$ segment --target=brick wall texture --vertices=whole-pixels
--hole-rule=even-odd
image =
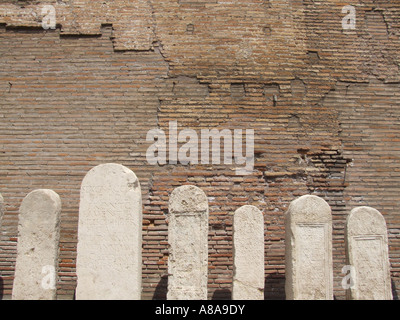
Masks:
[[[15,267],[19,205],[27,193],[38,188],[51,188],[62,198],[61,233],[57,293],[59,299],[73,299],[76,285],[76,250],[80,183],[88,170],[101,163],[114,162],[127,166],[139,176],[143,195],[143,299],[162,299],[166,298],[168,249],[167,240],[169,194],[177,185],[192,184],[202,188],[208,196],[210,209],[209,234],[209,276],[208,293],[210,299],[230,299],[232,283],[232,217],[235,210],[245,204],[255,205],[263,212],[265,223],[265,299],[285,299],[284,214],[292,200],[304,194],[313,194],[323,197],[332,207],[333,223],[334,297],[345,300],[341,270],[345,264],[344,231],[346,217],[353,207],[363,205],[373,206],[383,214],[387,222],[393,296],[397,298],[400,292],[400,2],[393,0],[353,0],[349,3],[337,0],[247,0],[225,1],[212,0],[14,1],[0,1],[0,192],[5,200],[5,212],[1,226],[0,257],[1,293],[4,299],[10,297]],[[236,176],[234,165],[184,165],[180,164],[150,165],[146,159],[146,151],[151,144],[145,140],[149,129],[161,128],[168,134],[169,121],[178,121],[178,130],[185,129],[255,129],[255,169],[252,175]],[[56,29],[43,30],[41,8],[47,4],[55,7],[57,24]],[[342,7],[351,4],[356,8],[356,29],[342,29]]]

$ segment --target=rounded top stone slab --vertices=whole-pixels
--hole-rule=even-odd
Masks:
[[[121,164],[107,163],[93,167],[86,175],[81,184],[79,211],[76,271],[77,277],[76,300],[123,300],[130,299],[139,300],[141,296],[142,262],[142,201],[139,181],[134,172]]]
[[[243,229],[245,230],[250,227],[250,228],[254,228],[254,226],[259,226],[262,230],[262,234],[263,236],[264,222],[264,218],[262,212],[256,207],[252,205],[244,205],[236,210],[234,214],[234,222],[233,227],[234,231],[239,232]],[[255,232],[255,230],[252,231]]]
[[[244,205],[235,211],[233,219],[233,256],[234,260],[233,267],[233,275],[232,300],[260,300],[264,299],[264,283],[265,279],[264,270],[264,220],[262,212],[256,207],[251,205]]]
[[[206,194],[199,188],[195,186],[191,185],[185,185],[174,189],[170,195],[169,204],[169,209],[170,213],[185,213],[204,212],[208,210],[208,200]]]
[[[61,209],[61,200],[58,194],[52,190],[48,189],[38,189],[29,193],[23,200],[20,207],[20,219],[24,219],[24,213],[29,213],[27,219],[40,219],[42,223],[46,222],[46,218],[50,218],[52,222],[54,213],[58,213]],[[35,218],[32,214],[36,215]]]
[[[106,182],[114,182],[118,181],[123,177],[129,179],[130,187],[135,188],[139,187],[139,181],[133,171],[123,165],[114,163],[107,163],[105,164],[101,164],[96,166],[87,172],[87,173],[83,180],[82,185],[85,185],[84,182],[92,181],[95,185],[97,183],[100,185]],[[94,181],[90,180],[94,179]]]
[[[304,195],[292,201],[285,215],[290,218],[292,222],[299,223],[307,223],[318,222],[320,223],[329,222],[332,220],[331,213],[331,209],[328,203],[323,199],[317,196],[313,195]]]
[[[17,300],[52,300],[56,298],[56,274],[58,259],[60,228],[61,200],[58,194],[52,190],[46,189],[38,189],[29,193],[22,202],[19,209],[17,253],[12,295],[12,299]],[[54,284],[52,285],[43,285],[44,274],[43,273],[44,268],[55,271],[50,273],[45,277]]]
[[[244,205],[235,211],[235,217],[242,215],[257,217],[263,216],[262,212],[256,207],[252,205]]]
[[[365,206],[352,209],[347,219],[347,231],[349,236],[363,235],[367,234],[376,235],[376,234],[383,235],[387,235],[387,229],[385,220],[382,214],[377,210],[371,207]]]

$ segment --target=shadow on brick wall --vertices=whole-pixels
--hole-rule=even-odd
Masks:
[[[152,300],[166,300],[167,298],[168,279],[168,275],[162,275],[160,279],[154,292]]]
[[[231,300],[231,298],[232,294],[230,289],[225,288],[223,289],[219,289],[215,290],[212,296],[212,300]]]
[[[168,280],[168,275],[162,275],[158,283],[154,292],[152,300],[167,300]],[[211,299],[214,300],[230,300],[231,298],[231,290],[227,289],[218,289],[214,291],[214,292]]]
[[[284,300],[286,299],[285,292],[285,276],[282,274],[277,273],[273,273],[265,277],[264,296],[264,300]]]
[[[285,276],[281,274],[276,273],[268,275],[265,279],[265,283],[264,300],[285,300]],[[154,292],[152,300],[167,300],[168,276],[164,274],[160,279]],[[230,289],[224,288],[215,290],[212,296],[211,300],[231,300],[232,293]]]
[[[397,292],[396,285],[393,279],[391,279],[391,283],[392,289],[393,300],[399,300],[399,298]]]

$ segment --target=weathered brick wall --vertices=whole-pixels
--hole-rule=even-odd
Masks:
[[[355,30],[343,30],[341,9],[346,4],[339,1],[245,0],[230,2],[208,1],[130,1],[0,1],[0,191],[5,199],[6,211],[2,222],[0,268],[4,298],[11,294],[15,262],[19,205],[26,194],[36,188],[51,188],[61,195],[62,206],[58,293],[60,299],[72,299],[76,282],[75,266],[80,182],[88,170],[99,163],[118,162],[134,170],[141,182],[144,208],[143,235],[143,299],[166,298],[167,260],[168,197],[173,188],[188,183],[201,187],[209,197],[210,215],[209,246],[209,298],[229,298],[232,278],[232,214],[240,205],[255,204],[263,211],[265,220],[265,298],[284,299],[284,213],[293,198],[310,193],[321,196],[332,206],[334,227],[334,293],[336,298],[344,299],[341,269],[345,264],[344,247],[344,224],[351,207],[368,204],[383,212],[388,225],[392,282],[395,298],[400,290],[400,227],[398,196],[400,183],[398,115],[400,100],[399,43],[400,27],[400,4],[395,1],[355,1],[357,24]],[[255,129],[255,173],[249,176],[236,176],[233,165],[176,165],[150,166],[146,160],[146,134],[151,129],[160,128],[168,132],[169,121],[178,121],[178,130],[190,128],[199,133],[202,128]],[[57,15],[57,29],[45,31],[41,27],[40,7],[44,4],[54,5]]]

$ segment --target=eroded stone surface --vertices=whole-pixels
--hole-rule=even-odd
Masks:
[[[167,299],[172,300],[207,300],[208,260],[208,200],[204,192],[197,187],[189,185],[179,187],[173,190],[170,196],[169,205],[169,226],[168,233],[169,249],[168,270],[169,274]]]
[[[76,299],[114,299],[118,300],[127,299],[137,300],[141,298],[142,236],[142,214],[141,191],[138,179],[131,170],[119,164],[102,164],[89,171],[82,181],[79,214],[77,260],[77,280]]]
[[[234,214],[233,235],[233,240],[234,270],[232,297],[235,300],[264,300],[264,220],[261,211],[255,206],[246,205],[238,209]]]
[[[353,285],[348,292],[349,299],[362,300],[392,300],[390,269],[390,265],[388,255],[388,244],[387,229],[385,220],[381,213],[373,208],[364,206],[353,209],[347,219],[346,232],[346,248],[348,264],[354,267],[354,274]]]
[[[61,208],[61,200],[57,193],[51,190],[44,189],[40,189],[30,192],[24,199],[21,204],[19,212],[18,239],[16,265],[14,281],[13,285],[12,298],[16,300],[52,300],[56,298],[56,284],[58,260],[59,230],[59,224]]]
[[[286,298],[290,300],[324,300],[333,299],[333,279],[332,256],[332,226],[331,209],[324,199],[311,195],[305,195],[293,201],[290,205],[285,217],[285,223],[286,237],[285,241],[286,249],[286,281],[285,286]]]

